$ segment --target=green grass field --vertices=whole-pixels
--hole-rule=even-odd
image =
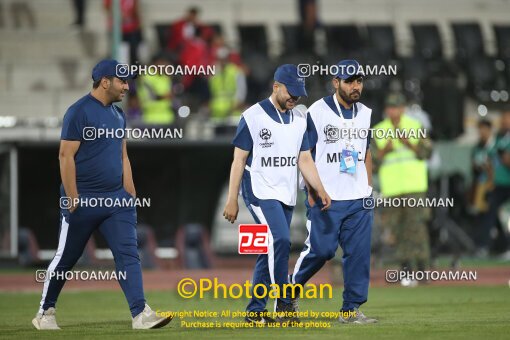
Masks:
[[[0,338],[57,338],[61,337],[86,338],[137,338],[141,337],[183,339],[247,339],[271,337],[281,339],[328,339],[332,338],[351,339],[419,339],[423,338],[438,339],[508,339],[510,332],[510,288],[502,286],[492,287],[424,287],[412,288],[392,287],[371,289],[368,303],[362,309],[367,315],[379,318],[379,323],[374,325],[343,325],[331,319],[318,319],[314,321],[331,322],[331,328],[291,329],[193,329],[181,327],[181,321],[242,321],[229,319],[176,318],[165,328],[146,331],[132,331],[129,312],[121,291],[81,292],[63,292],[58,303],[57,320],[63,330],[56,332],[42,332],[35,330],[31,324],[40,296],[35,293],[0,293],[1,308],[0,329]],[[153,309],[180,311],[206,310],[219,312],[223,310],[244,311],[246,300],[228,300],[207,298],[186,300],[172,292],[147,292],[146,297]],[[335,299],[301,301],[300,310],[335,311],[339,309],[340,291],[335,289]]]

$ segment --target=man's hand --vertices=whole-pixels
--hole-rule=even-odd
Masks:
[[[79,197],[69,197],[70,199],[70,205],[69,209],[68,209],[70,213],[73,213],[79,206]]]
[[[392,151],[393,151],[393,144],[391,139],[387,141],[386,145],[382,149],[378,149],[377,153],[377,157],[380,162],[382,162],[382,161],[386,154],[387,154]]]
[[[237,200],[240,185],[248,156],[250,152],[239,148],[235,146],[234,153],[234,159],[232,163],[230,176],[229,183],[229,187],[227,199],[227,202],[224,209],[223,215],[229,222],[234,223],[237,217],[239,209],[238,206],[238,198]]]
[[[127,151],[127,143],[125,138],[123,141],[123,148],[122,152],[123,158],[122,157],[123,163],[123,184],[124,190],[128,193],[134,198],[136,197],[136,191],[133,179],[132,171],[130,162]]]
[[[322,206],[321,211],[324,211],[328,209],[331,205],[331,199],[330,197],[325,190],[322,190],[317,193],[319,199],[321,199],[323,207]]]
[[[59,161],[61,177],[64,188],[65,194],[69,197],[71,201],[68,209],[70,213],[74,212],[78,206],[78,200],[79,196],[76,183],[76,169],[74,157],[78,150],[80,146],[80,141],[73,141],[61,140],[60,144],[59,155]]]
[[[136,198],[136,191],[129,190],[125,188],[124,188],[126,192],[134,198]]]
[[[400,136],[402,137],[399,137],[400,142],[401,142],[405,145],[409,147],[410,145],[410,143],[407,137],[406,139],[404,136]]]
[[[399,139],[403,144],[409,148],[414,149],[414,148],[411,144],[408,138],[402,137],[399,138]]]
[[[388,140],[383,150],[383,154],[386,154],[392,151],[393,151],[393,147],[392,140]]]
[[[307,194],[308,203],[310,207],[314,207],[316,203],[317,200],[321,200],[323,206],[321,209],[321,211],[327,210],[330,207],[331,203],[331,199],[330,197],[325,190],[318,192],[312,188],[307,185],[308,195]]]
[[[317,198],[321,199],[323,206],[321,211],[327,210],[331,204],[331,199],[325,190],[321,181],[314,161],[309,150],[301,151],[299,157],[298,166],[302,174],[307,186],[309,192],[308,199],[310,206],[314,205]],[[314,190],[316,190],[316,195]]]
[[[225,206],[224,210],[223,215],[229,222],[234,223],[237,218],[238,213],[239,209],[237,200],[228,200]]]
[[[418,146],[416,145],[411,144],[408,138],[407,138],[402,137],[398,139],[408,148],[412,151],[418,156]]]

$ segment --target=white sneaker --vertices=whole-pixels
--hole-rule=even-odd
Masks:
[[[32,321],[32,323],[36,329],[41,330],[60,330],[56,322],[55,313],[56,313],[55,308],[51,307],[49,309],[43,312],[43,314],[39,313],[38,312],[36,316]]]
[[[133,318],[132,323],[132,329],[146,329],[159,328],[164,326],[168,324],[172,320],[173,316],[166,316],[168,317],[158,316],[146,303],[144,310],[139,314]]]
[[[401,281],[401,285],[404,287],[414,287],[418,286],[418,281],[406,278],[403,278]]]
[[[339,318],[339,322],[345,324],[368,324],[377,323],[378,321],[377,319],[366,317],[358,308],[354,308],[354,309],[349,311],[345,311],[341,310],[341,313]]]
[[[507,251],[500,255],[500,259],[504,261],[510,261],[510,250],[507,250]]]

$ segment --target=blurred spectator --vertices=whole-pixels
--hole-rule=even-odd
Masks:
[[[407,138],[390,138],[379,138],[383,133],[376,133],[374,139],[377,149],[375,157],[380,165],[378,170],[382,197],[424,200],[428,189],[428,176],[426,159],[431,155],[432,145],[428,139],[420,139],[418,135],[408,134]],[[411,209],[400,204],[399,207],[383,208],[383,219],[394,235],[396,243],[396,257],[400,262],[403,270],[409,271],[416,270],[425,270],[430,259],[430,248],[427,221],[430,216],[429,208],[417,207]],[[391,130],[408,131],[416,132],[423,127],[418,121],[405,115],[406,105],[405,98],[401,93],[390,94],[386,100],[386,111],[387,118],[373,128],[387,132]],[[406,278],[401,283],[405,286],[417,286],[417,281],[410,281]]]
[[[500,131],[497,133],[494,145],[490,152],[492,162],[491,167],[493,173],[494,189],[489,200],[489,209],[486,228],[490,230],[495,226],[497,227],[501,237],[505,240],[505,244],[508,245],[507,237],[503,227],[499,221],[498,214],[500,209],[510,198],[510,108],[507,108],[502,114]],[[504,257],[510,258],[510,253],[508,250],[504,255]]]
[[[198,19],[199,13],[199,9],[195,7],[190,7],[185,16],[170,26],[169,30],[167,47],[169,51],[179,53],[184,46],[185,41],[195,38],[197,36],[197,32],[200,26]]]
[[[472,210],[476,216],[477,222],[477,227],[479,228],[478,243],[478,248],[477,256],[485,257],[488,253],[488,248],[490,240],[490,227],[482,223],[487,220],[487,213],[489,209],[487,198],[492,189],[493,181],[489,163],[489,154],[490,150],[493,146],[494,139],[492,136],[492,125],[490,121],[484,119],[479,121],[478,125],[479,141],[473,149],[471,157],[473,184],[471,190],[471,202]]]
[[[175,119],[175,115],[172,106],[172,81],[169,75],[158,73],[154,75],[141,75],[137,81],[137,92],[141,108],[142,108],[142,122],[146,125],[169,125],[173,123]],[[168,62],[163,55],[158,55],[153,58],[152,63],[154,65],[168,65]]]
[[[299,0],[298,3],[301,22],[301,28],[300,47],[306,52],[314,52],[316,49],[316,44],[315,37],[316,31],[320,26],[318,18],[318,11],[317,0]]]
[[[492,184],[493,181],[491,172],[489,166],[489,152],[494,146],[494,139],[492,136],[492,125],[490,121],[483,119],[478,124],[479,141],[473,149],[471,157],[473,180],[473,191],[472,202],[475,212],[487,212],[488,208],[488,204],[486,200],[487,192]]]
[[[133,64],[138,61],[138,49],[143,40],[142,34],[141,21],[139,9],[139,0],[120,0],[120,4],[122,28],[122,40],[129,44],[129,63]],[[111,32],[113,22],[112,9],[112,0],[104,0],[104,6],[108,13],[108,26]]]
[[[213,37],[212,42],[210,48],[210,60],[209,64],[215,64],[218,58],[217,55],[218,51],[227,48],[228,50],[228,47],[222,34],[216,32]],[[239,53],[230,49],[229,49],[229,53],[228,57],[228,61],[235,64],[244,70],[246,67],[242,61]]]
[[[78,28],[83,29],[85,26],[85,22],[86,4],[87,0],[73,0],[73,5],[75,13],[75,19],[73,23],[73,25],[77,26]]]
[[[216,59],[215,74],[209,78],[209,85],[211,96],[209,107],[210,109],[211,118],[215,120],[222,120],[231,116],[239,116],[241,108],[245,100],[247,91],[246,84],[246,78],[241,68],[229,60],[229,51],[225,46],[216,51]]]
[[[191,70],[194,66],[198,69],[201,66],[205,66],[210,65],[211,60],[208,46],[204,39],[201,38],[200,30],[196,30],[196,36],[185,41],[179,58],[181,65],[188,66]],[[196,96],[199,100],[199,104],[206,103],[210,97],[207,78],[201,75],[187,74],[182,77],[182,83],[186,91],[190,94]]]

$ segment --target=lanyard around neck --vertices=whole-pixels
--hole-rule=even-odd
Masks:
[[[342,113],[342,108],[337,99],[336,94],[333,94],[334,102],[339,114],[340,117],[343,121],[345,119]],[[357,107],[355,103],[353,105],[353,110],[352,119],[356,118],[357,114]]]

